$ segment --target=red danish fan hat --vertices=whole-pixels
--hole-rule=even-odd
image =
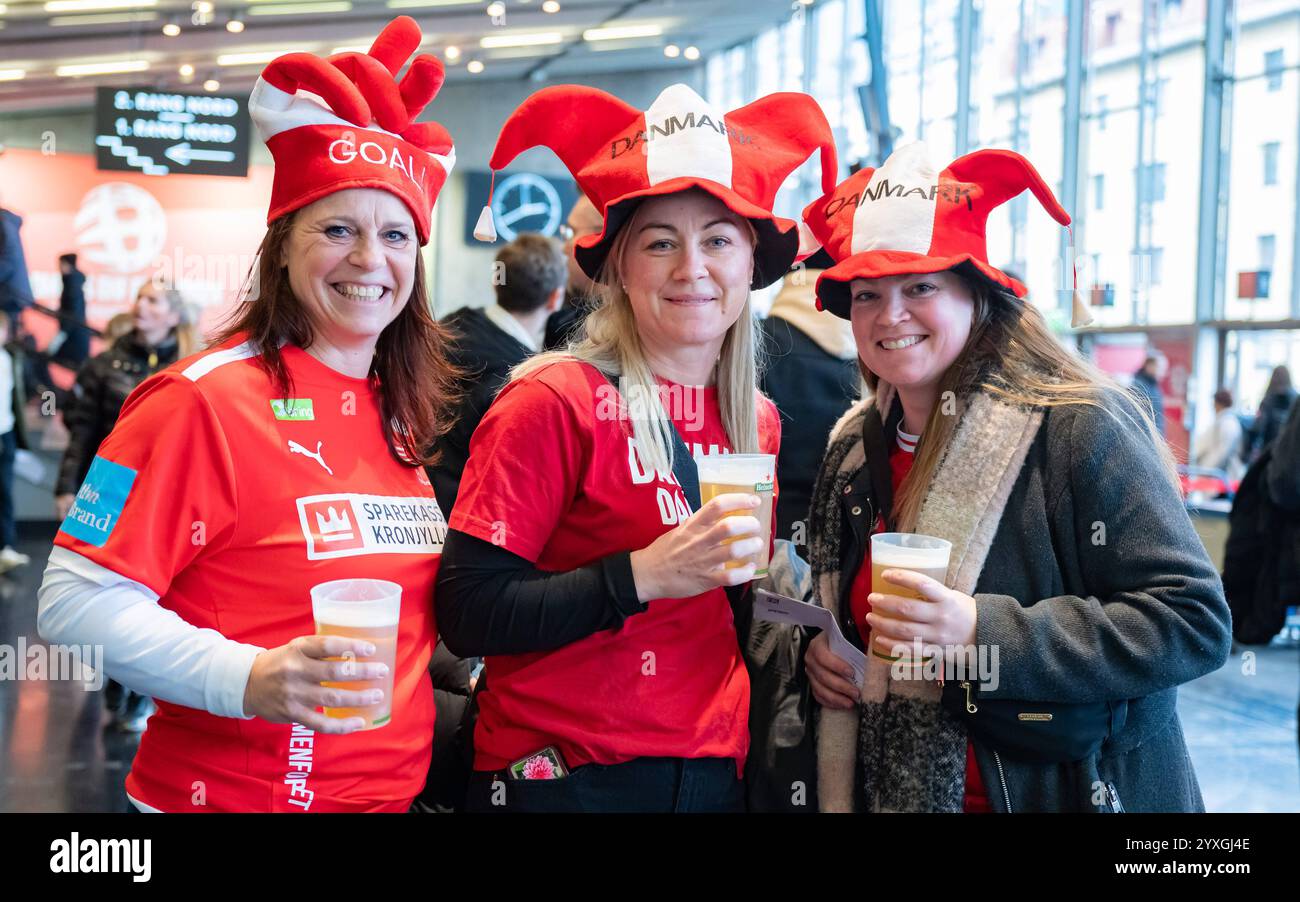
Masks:
[[[992,209],[1029,189],[1055,221],[1068,228],[1071,220],[1031,162],[1011,150],[983,149],[960,158],[936,172],[924,145],[917,141],[897,149],[879,169],[864,168],[804,209],[804,222],[837,264],[819,277],[816,287],[819,308],[848,319],[852,279],[938,272],[966,263],[985,278],[1023,298],[1029,293],[1025,285],[988,263],[985,222]],[[1075,292],[1073,325],[1077,328],[1090,324],[1091,316]]]
[[[421,30],[412,18],[401,15],[386,26],[367,53],[345,52],[324,59],[302,51],[278,57],[266,66],[250,95],[250,114],[276,162],[268,223],[333,192],[353,188],[376,188],[396,194],[411,210],[421,245],[429,239],[431,207],[455,163],[453,143],[445,128],[436,122],[413,122],[442,86],[445,74],[441,62],[426,53],[416,57],[399,83],[397,73],[421,42]]]
[[[527,98],[504,124],[489,165],[496,174],[525,150],[540,145],[550,147],[572,173],[579,186],[604,217],[603,233],[578,239],[573,255],[585,273],[596,279],[617,232],[643,198],[669,194],[694,187],[702,189],[754,224],[757,234],[754,287],[763,287],[782,277],[802,249],[809,253],[816,248],[802,241],[798,222],[773,215],[775,197],[785,178],[820,148],[823,191],[830,191],[837,176],[837,159],[830,128],[817,102],[804,93],[776,93],[724,114],[686,85],[678,84],[666,88],[644,112],[599,89],[570,85],[548,87]],[[489,198],[474,234],[483,241],[496,240]]]

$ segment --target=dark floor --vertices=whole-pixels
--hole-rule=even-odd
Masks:
[[[1300,763],[1297,758],[1296,696],[1300,690],[1300,652],[1294,647],[1253,648],[1253,661],[1237,650],[1224,668],[1181,689],[1179,711],[1209,811],[1300,811]],[[74,812],[123,811],[126,804],[123,783],[138,740],[104,729],[102,691],[90,691],[81,679],[42,680],[0,679],[0,812]],[[35,599],[55,525],[51,524],[24,524],[20,549],[34,558],[31,564],[0,578],[0,654],[15,655],[21,637],[28,647],[40,642],[35,625]]]
[[[87,680],[66,679],[0,679],[0,812],[81,812],[124,811],[127,804],[123,784],[139,738],[102,729],[108,718],[103,714],[102,691],[89,690]],[[36,628],[36,597],[56,523],[21,525],[19,549],[33,558],[31,564],[0,577],[0,647],[8,646],[10,656],[16,655],[21,638],[28,648],[41,643]]]

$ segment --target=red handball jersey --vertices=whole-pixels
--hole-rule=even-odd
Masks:
[[[114,432],[104,442],[55,543],[156,592],[162,605],[197,627],[214,629],[228,638],[269,648],[315,632],[309,587],[328,580],[361,577],[391,580],[402,586],[392,719],[385,727],[344,735],[319,735],[300,726],[224,717],[161,701],[142,739],[125,787],[132,798],[161,811],[405,812],[424,784],[431,754],[435,704],[426,670],[436,636],[431,594],[447,527],[423,469],[399,465],[385,445],[378,402],[367,381],[339,374],[296,347],[284,346],[283,359],[292,378],[293,398],[284,398],[255,360],[252,345],[232,343],[173,365],[145,382],[128,398]]]
[[[475,738],[476,770],[497,770],[549,745],[557,746],[568,766],[621,763],[642,756],[735,758],[740,772],[748,749],[749,684],[725,591],[719,588],[691,598],[655,600],[617,629],[602,631],[553,651],[487,658],[488,690],[482,694]],[[691,515],[690,508],[673,474],[650,471],[640,460],[628,420],[619,418],[620,394],[593,366],[561,361],[506,385],[476,430],[450,527],[503,547],[548,571],[568,571],[613,553],[641,549]],[[693,454],[730,452],[715,389],[660,383],[664,405]],[[760,447],[765,453],[778,453],[780,424],[775,405],[763,398],[759,411]],[[629,411],[640,400],[627,398]]]

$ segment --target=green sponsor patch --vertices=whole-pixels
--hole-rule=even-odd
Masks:
[[[314,420],[313,399],[290,399],[270,399],[270,405],[277,420],[304,421]]]

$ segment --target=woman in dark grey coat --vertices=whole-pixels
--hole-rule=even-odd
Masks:
[[[880,170],[864,170],[805,211],[810,226],[838,262],[817,284],[822,308],[850,320],[872,396],[850,410],[835,428],[814,494],[810,551],[817,602],[835,611],[847,637],[868,653],[861,687],[821,635],[811,643],[805,662],[820,707],[818,789],[822,810],[915,811],[1184,811],[1204,809],[1175,708],[1176,686],[1223,666],[1232,641],[1221,583],[1182,506],[1170,456],[1147,413],[1107,377],[1060,345],[1025,296],[1024,286],[987,263],[981,238],[988,210],[1029,187],[1058,222],[1069,221],[1028,161],[1007,151],[980,151],[955,162],[937,177],[918,144],[900,149]],[[952,553],[944,582],[898,568],[870,580],[869,535],[886,531],[922,533],[951,541]],[[893,194],[878,188],[885,178],[910,190]]]

